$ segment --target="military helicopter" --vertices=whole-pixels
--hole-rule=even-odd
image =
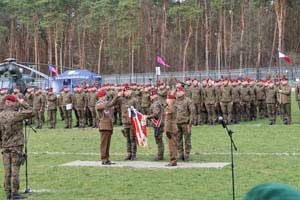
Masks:
[[[23,69],[27,69],[31,71],[32,72],[39,73],[35,70],[31,69],[32,68],[17,63],[15,58],[9,58],[2,61],[4,62],[0,64],[0,88],[8,88],[10,94],[16,86],[20,88],[20,90],[24,95],[26,92],[26,88],[33,85],[34,79],[30,74],[25,74],[23,73]]]

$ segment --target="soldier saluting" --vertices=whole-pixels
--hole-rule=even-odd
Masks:
[[[2,150],[2,154],[4,167],[4,172],[5,176],[4,181],[4,190],[6,194],[7,199],[20,199],[26,198],[18,193],[20,181],[19,178],[19,172],[21,163],[24,161],[23,152],[24,141],[23,128],[23,120],[28,119],[33,117],[33,111],[23,99],[19,99],[13,95],[6,95],[4,105],[4,110],[0,114],[0,146]],[[17,103],[23,109],[19,111],[17,107]]]

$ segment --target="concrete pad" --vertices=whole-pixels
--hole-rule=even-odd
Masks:
[[[167,162],[159,162],[139,161],[129,161],[127,162],[123,161],[119,161],[114,164],[109,166],[103,165],[102,165],[101,161],[82,161],[78,160],[72,162],[61,165],[59,166],[74,167],[110,167],[129,168],[154,169],[173,169],[194,168],[223,168],[228,165],[230,165],[230,163],[219,162],[213,163],[206,163],[186,162],[179,162],[177,166],[173,167],[168,167],[166,166]]]

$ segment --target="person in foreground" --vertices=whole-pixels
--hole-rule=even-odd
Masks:
[[[244,197],[243,200],[299,200],[300,198],[300,192],[288,185],[276,183],[266,183],[268,184],[263,184],[256,186],[249,191]]]
[[[3,104],[1,105],[3,109],[0,113],[0,145],[2,152],[3,161],[4,167],[4,190],[6,194],[7,199],[11,200],[14,199],[23,199],[27,197],[19,194],[18,192],[20,184],[19,176],[19,172],[21,164],[24,163],[25,159],[23,152],[24,141],[23,126],[23,120],[33,118],[33,113],[32,108],[26,103],[25,103],[23,99],[19,99],[13,95],[7,95]]]

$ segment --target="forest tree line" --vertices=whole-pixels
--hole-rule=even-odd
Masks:
[[[300,0],[188,0],[184,1],[168,0],[0,0],[0,60],[10,57],[16,58],[18,62],[26,62],[35,64],[42,71],[47,70],[44,64],[50,64],[69,68],[88,69],[101,74],[120,73],[136,73],[153,72],[156,65],[156,55],[162,56],[171,67],[167,71],[188,71],[226,69],[250,67],[265,67],[278,65],[278,51],[288,54],[292,60],[292,65],[298,65],[300,61],[300,11]]]

